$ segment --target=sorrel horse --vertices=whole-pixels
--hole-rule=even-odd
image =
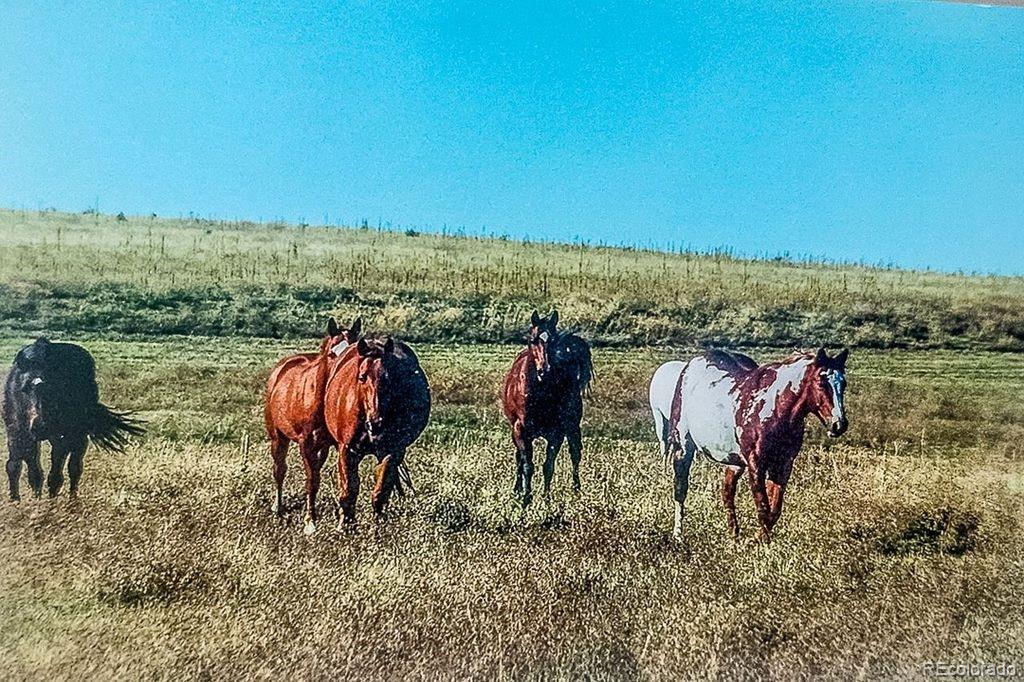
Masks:
[[[41,496],[43,476],[40,460],[40,442],[49,440],[51,447],[51,466],[47,479],[49,493],[52,498],[57,495],[64,481],[63,471],[66,461],[71,497],[77,496],[84,456],[89,440],[104,450],[123,452],[130,436],[141,436],[144,432],[142,424],[127,413],[114,411],[100,402],[93,357],[83,348],[75,344],[50,342],[43,337],[19,351],[5,382],[3,416],[7,435],[9,455],[6,465],[11,500],[19,500],[19,482],[23,463],[27,465],[28,480],[35,496]]]
[[[300,353],[282,359],[272,370],[267,382],[264,416],[266,431],[270,444],[276,493],[273,509],[280,516],[284,516],[283,485],[287,469],[286,461],[289,444],[293,441],[297,443],[304,463],[306,481],[306,494],[304,530],[308,535],[314,533],[317,516],[316,499],[320,483],[322,469],[332,443],[324,422],[323,408],[328,372],[334,360],[360,338],[361,318],[357,318],[348,330],[340,329],[335,319],[330,318],[325,336],[317,353]]]
[[[505,379],[502,396],[503,411],[511,426],[516,455],[515,494],[522,494],[524,506],[532,501],[533,441],[542,436],[548,445],[543,469],[545,494],[549,494],[557,456],[563,442],[567,440],[572,464],[573,490],[580,490],[579,466],[582,454],[581,421],[583,413],[583,397],[593,377],[593,366],[590,348],[586,341],[573,333],[562,334],[557,328],[558,314],[555,310],[548,318],[541,318],[535,310],[532,315],[527,347],[518,354]]]
[[[410,347],[389,337],[384,342],[361,339],[333,364],[327,382],[324,406],[326,427],[339,452],[338,462],[339,504],[342,515],[338,525],[355,521],[355,505],[359,490],[359,462],[367,455],[375,455],[378,462],[372,505],[376,516],[381,517],[393,491],[400,488],[407,448],[416,440],[428,423],[431,404],[428,382],[415,354]]]
[[[735,509],[735,493],[739,476],[746,470],[753,495],[762,540],[769,543],[772,530],[781,515],[784,494],[797,455],[803,443],[806,416],[814,415],[826,426],[829,437],[840,437],[849,427],[844,406],[846,349],[831,358],[822,347],[815,352],[800,352],[780,362],[759,366],[745,354],[714,350],[685,363],[665,363],[656,372],[650,386],[650,403],[663,453],[672,458],[674,472],[675,534],[680,536],[690,468],[697,451],[725,468],[722,496],[732,537],[740,536]]]

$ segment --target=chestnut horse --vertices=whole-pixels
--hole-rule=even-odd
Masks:
[[[327,382],[324,406],[326,427],[339,452],[338,462],[339,506],[342,513],[339,525],[355,521],[355,505],[359,490],[359,463],[365,455],[373,454],[378,462],[372,505],[376,516],[381,517],[393,491],[401,486],[406,450],[424,430],[429,419],[431,400],[428,382],[415,354],[410,347],[389,337],[385,342],[361,339],[333,364]]]
[[[523,495],[524,506],[532,501],[533,442],[538,436],[546,439],[547,451],[543,469],[545,494],[549,494],[557,455],[563,442],[567,440],[572,464],[573,491],[580,490],[579,466],[582,454],[581,421],[583,413],[583,395],[587,390],[594,374],[590,348],[586,341],[574,334],[561,334],[557,328],[558,314],[555,310],[548,319],[541,318],[534,310],[528,337],[528,347],[518,354],[505,379],[502,396],[503,411],[510,424],[516,452],[516,468],[514,492]]]
[[[722,496],[732,537],[739,538],[739,527],[735,510],[735,494],[738,477],[746,470],[753,495],[763,542],[770,542],[771,533],[782,512],[784,493],[796,458],[803,443],[806,417],[813,414],[826,426],[829,437],[840,437],[848,427],[844,405],[846,350],[830,358],[823,347],[816,352],[801,352],[779,362],[758,366],[750,357],[735,352],[711,351],[686,363],[667,362],[657,370],[650,386],[650,402],[663,452],[672,458],[675,478],[674,495],[676,503],[674,533],[680,536],[690,468],[697,451],[725,468]]]
[[[314,533],[317,515],[316,496],[319,488],[322,468],[332,444],[324,423],[323,402],[329,369],[334,359],[360,338],[361,319],[357,318],[349,329],[342,331],[332,317],[328,323],[326,335],[318,353],[301,353],[284,358],[273,368],[268,379],[264,412],[266,431],[270,444],[276,490],[274,510],[280,517],[284,515],[283,485],[287,469],[286,458],[290,442],[294,441],[298,444],[305,468],[306,482],[306,499],[304,529],[307,534]]]

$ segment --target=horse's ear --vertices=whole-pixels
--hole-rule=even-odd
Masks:
[[[393,338],[389,336],[386,340],[384,347],[384,356],[389,355],[393,353],[395,345]]]
[[[357,345],[357,351],[360,356],[365,356],[369,353],[370,349],[369,345],[365,338],[360,338]]]
[[[541,319],[539,315],[537,310],[534,310],[532,314],[531,321],[532,326],[536,327],[540,325]]]
[[[840,367],[844,368],[849,354],[849,348],[844,348],[834,359],[834,363]]]
[[[360,336],[362,323],[361,317],[357,317],[353,322],[349,330],[350,334],[351,334],[357,337]]]
[[[327,335],[331,337],[339,336],[340,330],[338,325],[334,317],[331,317],[328,322],[327,327]]]
[[[559,314],[557,310],[554,310],[551,314],[549,320],[549,328],[554,329],[558,322],[559,318]]]
[[[824,347],[820,347],[817,351],[814,361],[815,364],[819,366],[824,366],[828,361],[828,356],[826,351]]]

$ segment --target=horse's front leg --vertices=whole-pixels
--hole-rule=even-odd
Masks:
[[[547,441],[545,461],[543,467],[544,489],[545,495],[549,495],[555,469],[556,459],[565,438],[563,433],[550,433],[546,438]]]
[[[771,508],[766,489],[766,471],[760,462],[751,462],[748,471],[748,476],[760,527],[760,538],[765,544],[770,543],[771,537]]]
[[[304,466],[306,483],[305,488],[306,495],[304,523],[304,532],[307,536],[315,533],[317,516],[316,499],[321,481],[321,471],[322,465],[321,446],[314,441],[312,437],[308,437],[299,444],[299,447]]]
[[[378,518],[382,517],[389,500],[399,480],[399,467],[404,458],[404,452],[387,455],[383,458],[378,465],[376,473],[376,482],[372,497],[372,505],[375,513]]]
[[[25,431],[9,425],[8,430],[8,449],[9,455],[6,464],[6,469],[8,476],[10,500],[15,501],[20,500],[19,486],[23,463],[34,457],[38,462],[40,444]]]
[[[516,453],[516,474],[513,492],[517,495],[523,493],[525,484],[525,459],[524,455],[529,440],[525,433],[525,427],[521,421],[516,421],[512,427],[512,437]]]
[[[533,440],[532,435],[527,435],[521,431],[519,436],[516,440],[522,474],[521,473],[523,500],[524,507],[532,502],[532,479],[534,471],[533,450]]]
[[[341,518],[339,522],[339,528],[343,528],[345,523],[351,523],[355,521],[355,506],[359,490],[359,476],[358,471],[359,459],[350,448],[339,445],[339,455],[338,459],[339,465],[338,479],[339,489],[339,507],[341,511]]]
[[[582,439],[579,425],[578,423],[567,431],[567,441],[572,467],[572,483],[574,492],[579,492],[581,488],[581,484],[579,472],[579,468],[582,456]]]
[[[722,500],[726,510],[728,527],[733,538],[739,539],[740,530],[737,518],[735,504],[735,496],[738,482],[743,468],[731,466],[727,466],[724,475],[722,493]]]
[[[770,529],[773,529],[779,520],[782,510],[785,491],[792,469],[792,459],[769,473],[766,483],[766,488],[769,500],[770,514]]]

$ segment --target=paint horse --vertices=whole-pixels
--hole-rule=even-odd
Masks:
[[[43,473],[40,462],[40,443],[48,440],[51,446],[51,466],[47,478],[48,494],[55,498],[64,482],[63,470],[66,462],[71,496],[76,498],[83,467],[83,459],[90,439],[98,448],[123,453],[131,437],[143,436],[143,424],[126,413],[115,411],[100,402],[93,357],[85,349],[75,344],[51,342],[42,337],[18,351],[4,386],[3,418],[7,436],[9,455],[6,465],[11,500],[19,500],[19,484],[23,464],[27,465],[28,481],[36,498],[42,493]]]
[[[355,521],[355,506],[359,490],[359,463],[366,455],[374,455],[378,462],[372,505],[377,518],[382,516],[393,491],[401,491],[402,476],[410,484],[404,463],[407,449],[423,431],[429,420],[431,398],[427,379],[414,352],[405,344],[389,338],[384,342],[361,339],[333,364],[327,382],[324,405],[325,422],[331,438],[338,447],[339,506],[342,513],[338,526]]]
[[[767,543],[781,514],[785,490],[804,437],[806,416],[814,415],[826,426],[829,437],[839,437],[849,426],[844,407],[846,350],[831,358],[822,347],[816,352],[798,353],[782,361],[759,366],[744,354],[715,350],[686,362],[668,362],[657,370],[650,384],[650,403],[663,455],[672,459],[674,473],[675,535],[680,536],[690,468],[697,451],[725,468],[722,496],[730,531],[735,539],[740,535],[735,509],[735,493],[738,480],[746,470],[760,526],[760,539]]]
[[[317,353],[300,353],[282,359],[272,370],[267,382],[264,414],[266,431],[270,444],[276,493],[273,509],[279,517],[284,515],[283,486],[287,468],[286,460],[290,442],[296,442],[305,467],[306,491],[304,530],[308,535],[314,533],[317,517],[316,500],[321,478],[321,471],[333,443],[324,423],[323,407],[328,374],[334,360],[359,339],[361,330],[361,318],[357,318],[349,329],[343,331],[332,317],[328,323],[325,336]]]
[[[543,319],[534,310],[528,335],[528,346],[517,355],[505,379],[502,396],[503,411],[511,427],[516,453],[515,494],[522,494],[524,506],[532,501],[533,441],[542,436],[548,445],[543,470],[545,494],[549,494],[557,456],[563,443],[567,439],[572,466],[573,491],[580,491],[579,467],[582,454],[582,442],[580,424],[583,414],[583,398],[593,377],[593,366],[590,348],[585,340],[574,334],[563,334],[557,329],[558,311]]]

